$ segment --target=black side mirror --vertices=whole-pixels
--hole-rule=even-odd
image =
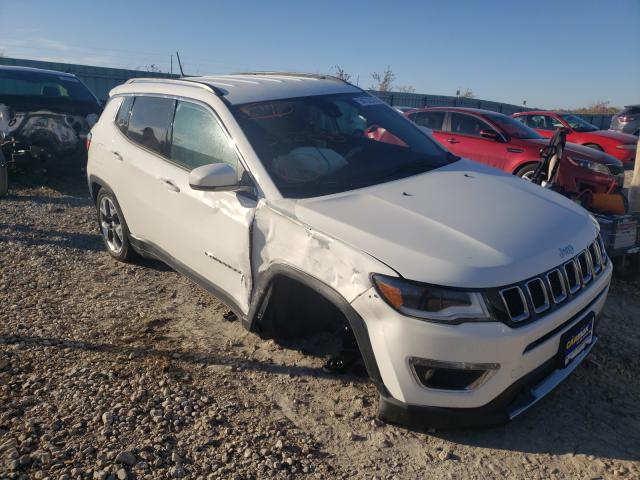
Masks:
[[[493,129],[484,129],[480,131],[480,136],[484,138],[491,139],[495,141],[501,141],[501,137],[498,132]]]

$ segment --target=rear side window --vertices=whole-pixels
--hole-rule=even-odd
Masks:
[[[424,127],[437,131],[442,130],[442,126],[444,121],[445,113],[444,111],[435,111],[431,112],[417,112],[409,115],[409,118],[418,125]]]
[[[563,127],[562,123],[558,120],[550,116],[546,115],[531,115],[529,119],[529,125],[531,128],[545,130],[553,131],[557,128]]]
[[[174,112],[175,104],[175,100],[164,98],[145,96],[140,96],[135,99],[128,124],[127,135],[131,140],[153,151],[165,156],[168,156],[168,137]]]
[[[133,104],[134,98],[133,96],[126,96],[120,106],[116,119],[116,125],[120,131],[126,135],[128,129],[131,110]]]
[[[171,160],[191,170],[204,165],[215,163],[227,163],[237,169],[238,158],[233,147],[220,124],[209,110],[195,103],[178,101],[173,124],[173,132],[170,153]]]
[[[451,115],[451,132],[454,133],[467,135],[480,136],[480,131],[486,129],[492,129],[488,124],[476,117],[460,113],[452,112]]]

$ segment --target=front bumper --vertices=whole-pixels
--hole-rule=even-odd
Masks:
[[[379,417],[385,421],[416,426],[445,427],[489,425],[503,423],[521,414],[547,394],[577,367],[597,342],[596,335],[588,347],[565,368],[557,369],[560,336],[591,312],[599,317],[607,296],[612,268],[610,261],[606,269],[595,281],[570,303],[541,319],[518,328],[511,328],[501,322],[466,323],[451,326],[431,323],[399,315],[371,291],[354,300],[353,306],[366,322],[375,358],[385,388],[381,395]],[[427,388],[417,381],[408,363],[411,357],[416,357],[445,362],[486,363],[499,364],[499,368],[486,382],[471,390],[443,390]]]

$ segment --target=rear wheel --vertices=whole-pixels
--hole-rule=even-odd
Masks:
[[[99,192],[97,198],[97,213],[99,226],[103,241],[108,252],[113,258],[124,262],[133,260],[136,255],[130,243],[130,234],[125,220],[114,194],[103,187]]]
[[[587,147],[600,151],[604,151],[602,147],[597,144],[589,143],[583,145],[586,147]]]
[[[521,167],[516,171],[515,175],[527,181],[532,181],[535,171],[537,167],[537,163],[531,163],[525,165]]]

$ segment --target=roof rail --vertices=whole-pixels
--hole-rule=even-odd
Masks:
[[[236,72],[230,75],[269,75],[290,76],[294,76],[311,78],[320,79],[328,79],[342,82],[351,85],[349,82],[341,78],[332,75],[307,73],[289,72],[265,71],[257,71],[255,72]]]
[[[223,95],[223,92],[216,88],[210,85],[194,80],[190,80],[183,78],[177,79],[147,78],[131,78],[124,83],[128,84],[139,83],[164,84],[177,84],[185,86],[201,88],[217,95]]]

